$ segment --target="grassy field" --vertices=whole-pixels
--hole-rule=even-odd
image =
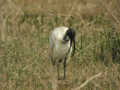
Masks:
[[[119,11],[120,13],[119,5],[119,1],[115,0],[100,2],[96,0],[91,1],[87,0],[75,0],[77,1],[69,0],[55,0],[51,1],[47,0],[35,0],[37,1],[31,0],[1,0],[0,3],[0,90],[119,90],[120,88],[120,24]],[[54,68],[51,64],[49,56],[49,40],[48,42],[49,34],[53,28],[58,26],[65,26],[72,27],[76,32],[76,44],[77,49],[74,57],[70,58],[70,62],[68,62],[67,67],[67,79],[58,81],[57,76],[56,68]],[[62,65],[61,66],[61,73],[63,72]]]

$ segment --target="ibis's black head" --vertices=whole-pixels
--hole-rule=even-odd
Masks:
[[[70,39],[70,49],[72,46],[73,44],[73,51],[72,56],[74,56],[75,50],[75,31],[73,29],[69,28],[65,34],[64,39],[65,41],[69,41]],[[68,39],[68,37],[69,37],[69,38]]]

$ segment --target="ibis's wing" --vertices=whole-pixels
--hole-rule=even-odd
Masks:
[[[53,34],[51,32],[49,39],[49,52],[50,58],[52,62],[53,66],[55,64],[54,55],[55,42],[54,37],[53,39]]]

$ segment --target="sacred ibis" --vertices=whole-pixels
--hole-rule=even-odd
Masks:
[[[62,61],[64,65],[64,80],[66,77],[66,62],[68,54],[72,54],[70,55],[74,56],[75,50],[75,31],[71,28],[66,27],[64,26],[60,26],[62,27],[58,27],[54,29],[53,30],[50,34],[49,39],[49,45],[50,51],[49,55],[50,53],[50,58],[53,65],[57,66],[58,78],[59,79],[60,79],[59,72],[59,65]]]

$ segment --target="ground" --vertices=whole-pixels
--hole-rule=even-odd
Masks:
[[[0,17],[0,86],[1,90],[116,90],[120,89],[120,29],[120,24],[119,11],[120,13],[119,5],[119,1],[115,0],[100,2],[96,0],[88,1],[90,0],[75,0],[77,1],[69,0],[58,0],[60,1],[55,0],[51,1],[45,0],[35,0],[37,1],[31,0],[0,0],[0,12],[1,10]],[[77,47],[76,51],[75,56],[70,58],[70,60],[67,64],[67,76],[66,80],[57,80],[57,75],[56,68],[52,66],[49,56],[49,35],[52,30],[58,26],[65,26],[72,27],[76,32],[76,47]],[[63,67],[61,63],[61,77],[63,74]]]

